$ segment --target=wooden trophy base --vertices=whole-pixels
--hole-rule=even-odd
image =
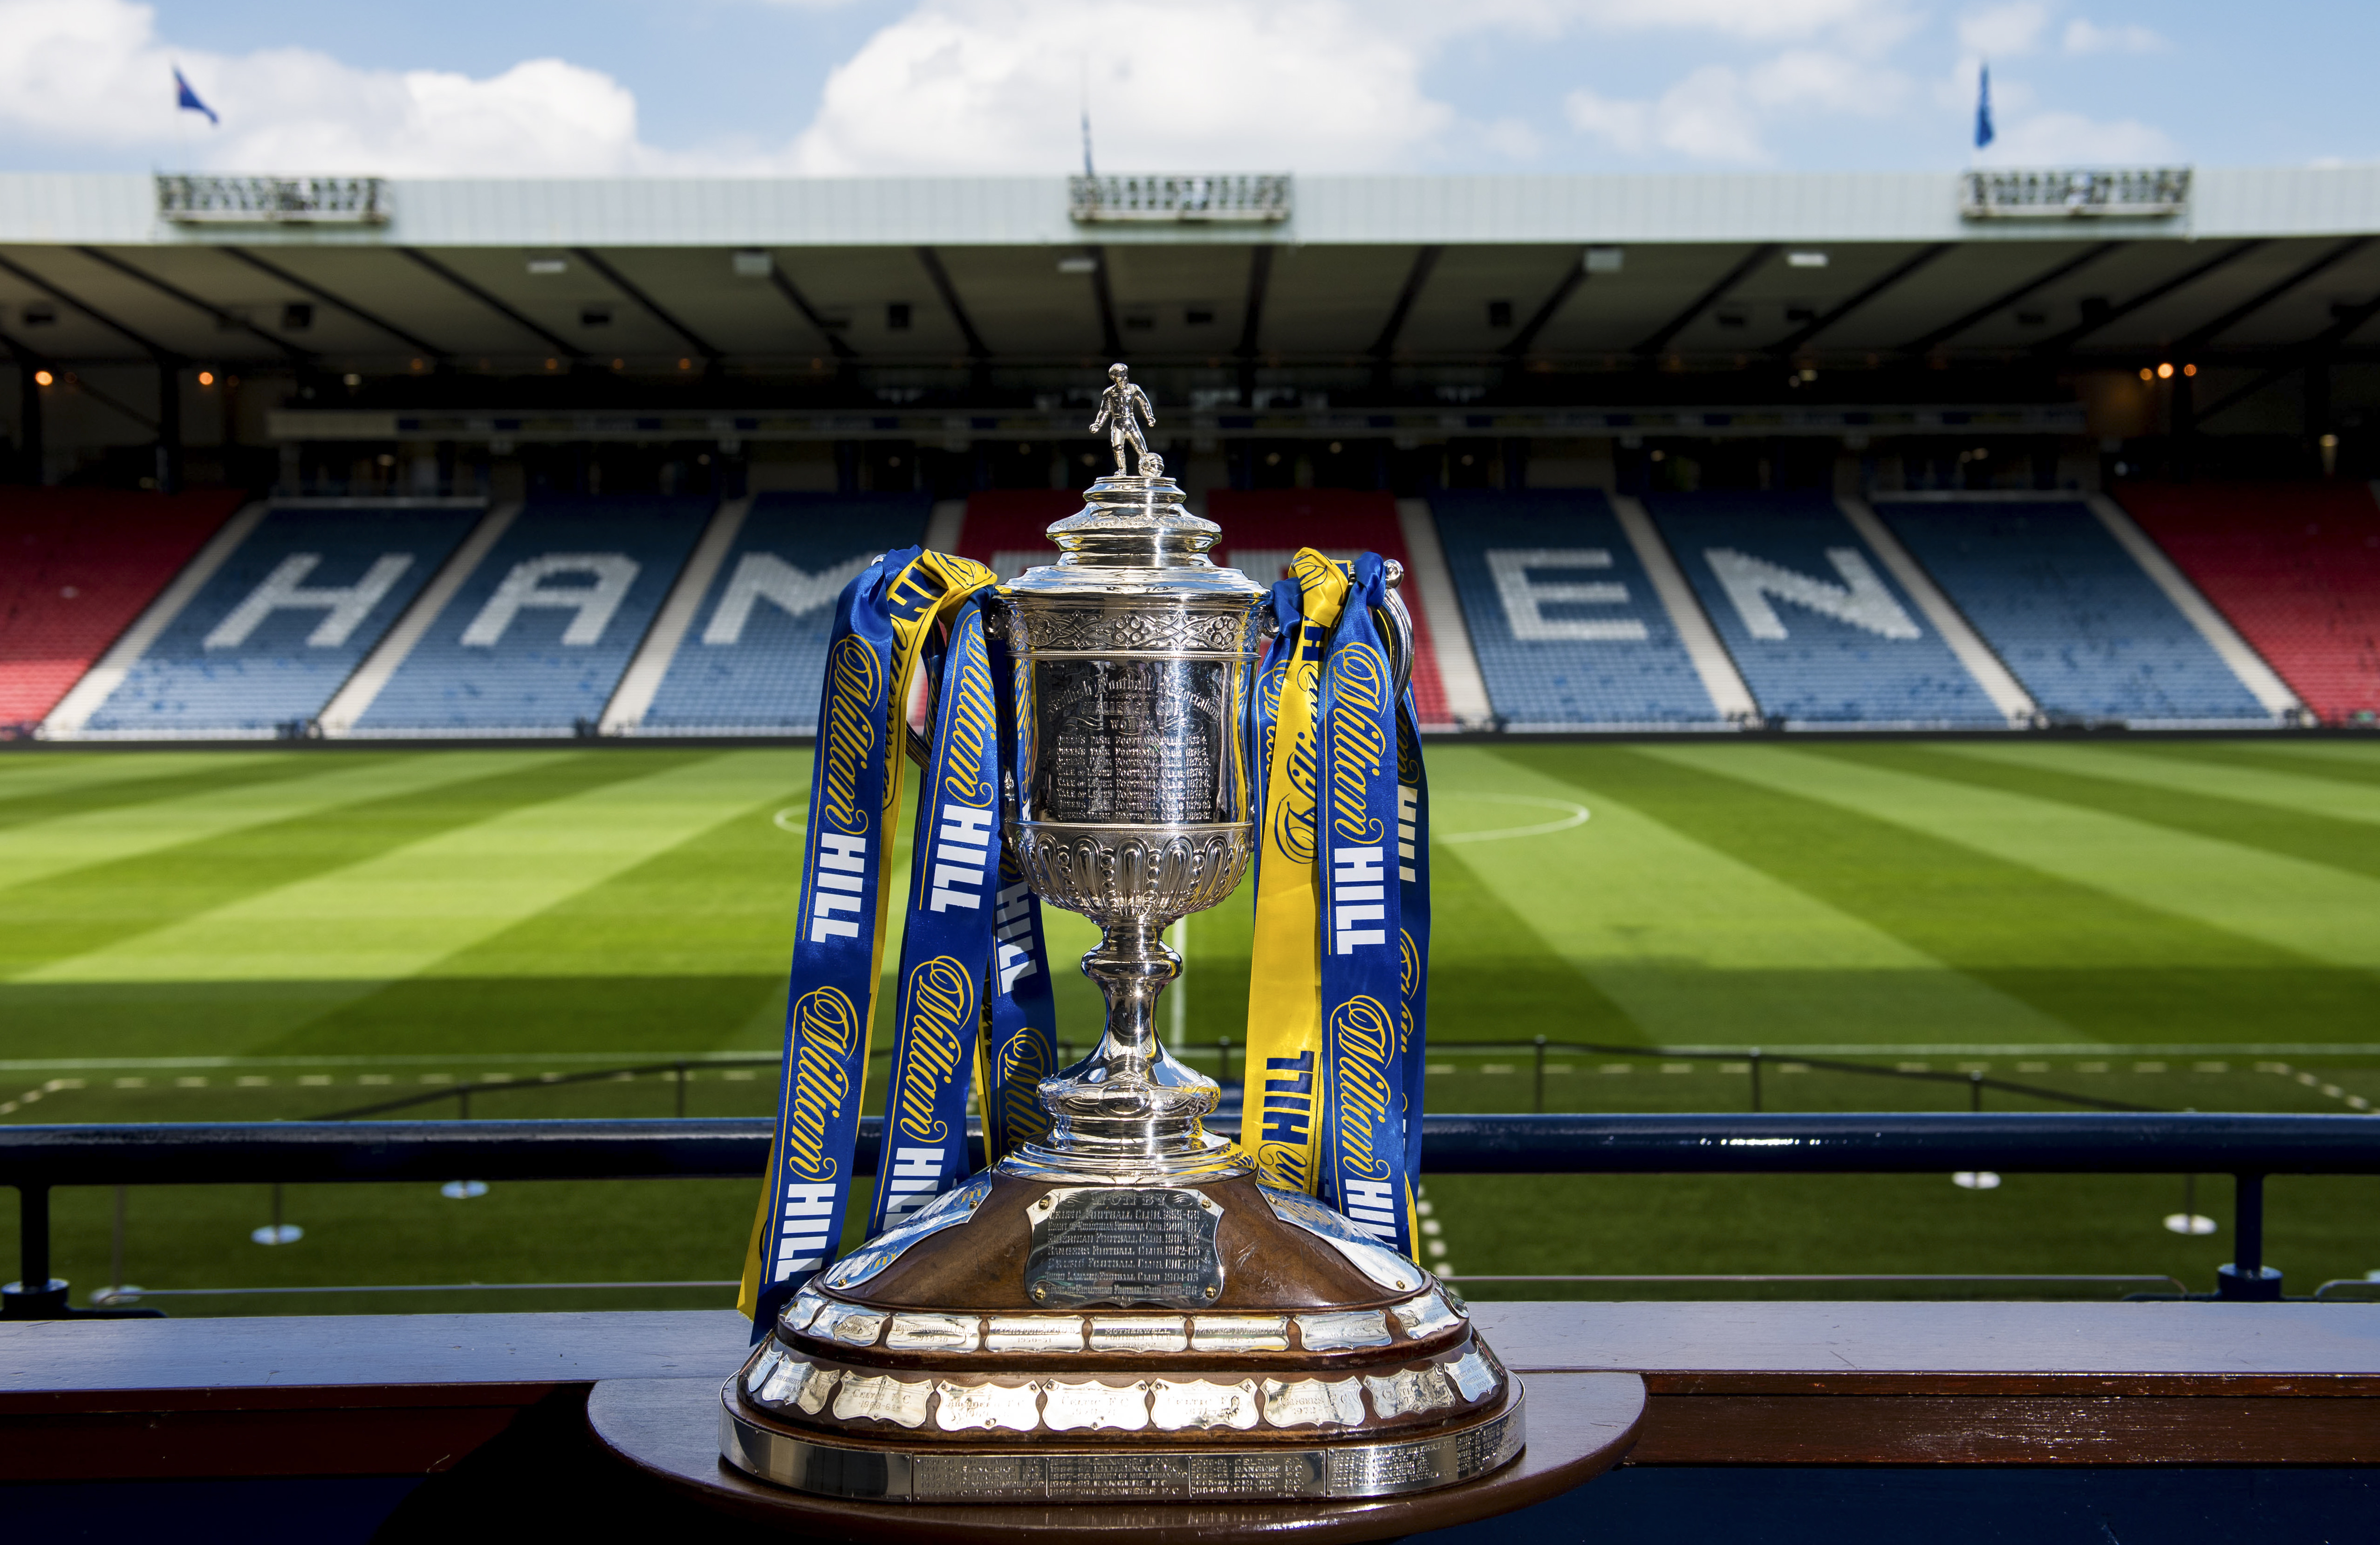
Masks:
[[[1106,1545],[1123,1528],[1157,1545],[1290,1537],[1317,1542],[1378,1540],[1475,1521],[1546,1500],[1582,1484],[1618,1462],[1638,1435],[1645,1408],[1645,1386],[1638,1375],[1614,1372],[1538,1372],[1526,1375],[1527,1447],[1512,1464],[1468,1483],[1402,1496],[1344,1502],[1037,1503],[984,1505],[862,1502],[818,1496],[772,1486],[730,1467],[719,1458],[718,1385],[716,1380],[625,1379],[598,1381],[588,1405],[588,1422],[598,1443],[632,1469],[698,1506],[820,1541],[1031,1542],[1035,1545]]]

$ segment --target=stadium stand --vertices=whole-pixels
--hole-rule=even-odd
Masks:
[[[298,734],[315,716],[481,515],[478,503],[342,504],[276,505],[169,623],[84,724],[81,734],[90,738],[258,737]]]
[[[2019,680],[2051,722],[2118,722],[2137,724],[2266,724],[2271,718],[2190,621],[2127,553],[2085,503],[2070,499],[1877,501],[1876,510]]]
[[[1030,489],[982,491],[968,494],[961,534],[953,548],[959,554],[989,565],[1005,580],[1031,566],[1056,561],[1058,551],[1046,537],[1046,528],[1083,508],[1081,494],[1068,490]]]
[[[455,593],[353,726],[356,737],[542,736],[590,732],[712,509],[710,499],[658,496],[552,498],[529,503]]]
[[[630,733],[649,735],[811,734],[815,728],[835,601],[843,589],[880,553],[921,542],[931,505],[926,495],[771,493],[754,498],[706,591],[649,708]]]
[[[2380,718],[2380,506],[2371,487],[2359,483],[2189,486],[2122,485],[2119,501],[2324,723],[2370,724]]]
[[[1393,497],[1389,493],[1316,489],[1246,491],[1217,489],[1209,494],[1208,515],[1224,528],[1220,559],[1265,584],[1279,579],[1297,549],[1312,546],[1341,559],[1371,551],[1412,567]],[[1417,584],[1402,585],[1400,594],[1413,618],[1416,653],[1412,680],[1416,712],[1423,726],[1449,726],[1453,721],[1438,666],[1432,622]]]
[[[9,489],[0,495],[0,733],[23,734],[41,722],[244,500],[240,493],[225,492],[173,495],[96,490]]]
[[[1650,494],[1644,501],[1767,717],[1795,724],[1877,727],[2005,726],[2008,721],[1857,532],[1830,495],[1815,493]]]
[[[1591,489],[1500,493],[1451,491],[1435,494],[1430,503],[1490,699],[1505,727],[1522,730],[1684,725],[1724,722],[1606,496]]]

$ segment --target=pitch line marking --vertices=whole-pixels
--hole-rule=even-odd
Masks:
[[[776,811],[771,817],[771,822],[779,829],[796,835],[802,834],[806,830],[803,808],[799,806],[789,806]],[[788,817],[796,818],[789,821]]]
[[[1566,812],[1560,820],[1536,824],[1482,831],[1436,833],[1434,841],[1448,844],[1473,843],[1548,834],[1576,828],[1590,820],[1589,809],[1575,802],[1536,796],[1475,793],[1450,793],[1440,797],[1512,805]]]

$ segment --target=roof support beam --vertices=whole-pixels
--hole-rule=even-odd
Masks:
[[[965,339],[969,357],[979,366],[990,359],[991,352],[982,339],[965,307],[937,251],[931,247],[921,246],[916,249],[916,255]]]
[[[2198,425],[2282,380],[2299,369],[2325,367],[2338,345],[2380,313],[2380,297],[2339,313],[2331,326],[2292,348],[2289,358],[2243,385],[2229,392],[2194,415]]]
[[[1381,332],[1368,351],[1382,370],[1386,369],[1391,358],[1399,336],[1421,291],[1444,250],[1443,245],[1430,244],[1419,248]]]
[[[1243,330],[1235,352],[1239,361],[1239,392],[1243,405],[1252,409],[1255,406],[1255,380],[1258,346],[1273,257],[1273,246],[1260,242],[1251,248],[1247,289],[1243,316]]]
[[[559,354],[577,362],[587,358],[583,350],[533,321],[485,289],[459,274],[419,249],[402,245],[393,249],[454,287],[548,344]]]
[[[1675,336],[1719,301],[1758,266],[1777,250],[1776,243],[1764,243],[1754,246],[1748,254],[1698,297],[1689,306],[1639,343],[1631,351],[1642,359],[1649,361],[1670,344]]]
[[[2235,324],[2297,288],[2345,259],[2371,244],[2371,237],[2358,237],[2348,239],[2245,301],[2204,323],[2176,342],[2172,348],[2179,352],[2195,351]]]
[[[698,355],[705,359],[707,367],[716,367],[722,359],[722,353],[654,299],[650,295],[626,278],[591,249],[581,247],[571,249],[609,283],[676,335]]]
[[[218,250],[367,323],[443,364],[452,358],[449,352],[329,289],[238,247],[226,246]]]
[[[2068,352],[2076,342],[2266,245],[2265,238],[2241,241],[2232,248],[2107,310],[2084,318],[2079,324],[2034,345],[2032,351],[2037,356],[2052,356]]]
[[[769,274],[775,288],[824,339],[831,353],[846,365],[857,358],[856,350],[835,332],[772,257]]]
[[[1101,327],[1103,350],[1111,361],[1120,358],[1123,351],[1109,276],[1107,251],[1102,246],[1087,249],[1094,265],[1090,275],[1092,288]]]
[[[1511,339],[1500,347],[1500,352],[1509,358],[1518,358],[1526,352],[1585,279],[1585,256],[1583,250],[1575,257],[1562,278],[1544,301]]]
[[[312,365],[318,357],[314,351],[306,349],[257,326],[251,320],[208,302],[96,247],[79,246],[73,249],[88,259],[112,269],[191,308],[206,312],[224,329],[244,331],[279,350],[294,363],[303,366]]]
[[[1949,322],[1899,347],[1899,353],[1921,356],[1997,313],[2130,244],[2119,240],[2095,245],[1978,306]]]
[[[129,341],[155,359],[182,359],[178,354],[83,300],[54,283],[5,256],[0,256],[0,269],[41,290]]]
[[[1791,358],[1803,345],[1914,273],[1921,270],[1951,250],[1955,243],[1940,242],[1924,248],[1833,308],[1814,318],[1771,346],[1768,351],[1773,356]]]

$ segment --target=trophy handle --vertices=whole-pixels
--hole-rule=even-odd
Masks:
[[[1415,647],[1413,622],[1398,590],[1404,575],[1403,566],[1391,559],[1385,564],[1387,606],[1374,609],[1374,619],[1389,647],[1397,699],[1401,700],[1409,686],[1413,671]]]

